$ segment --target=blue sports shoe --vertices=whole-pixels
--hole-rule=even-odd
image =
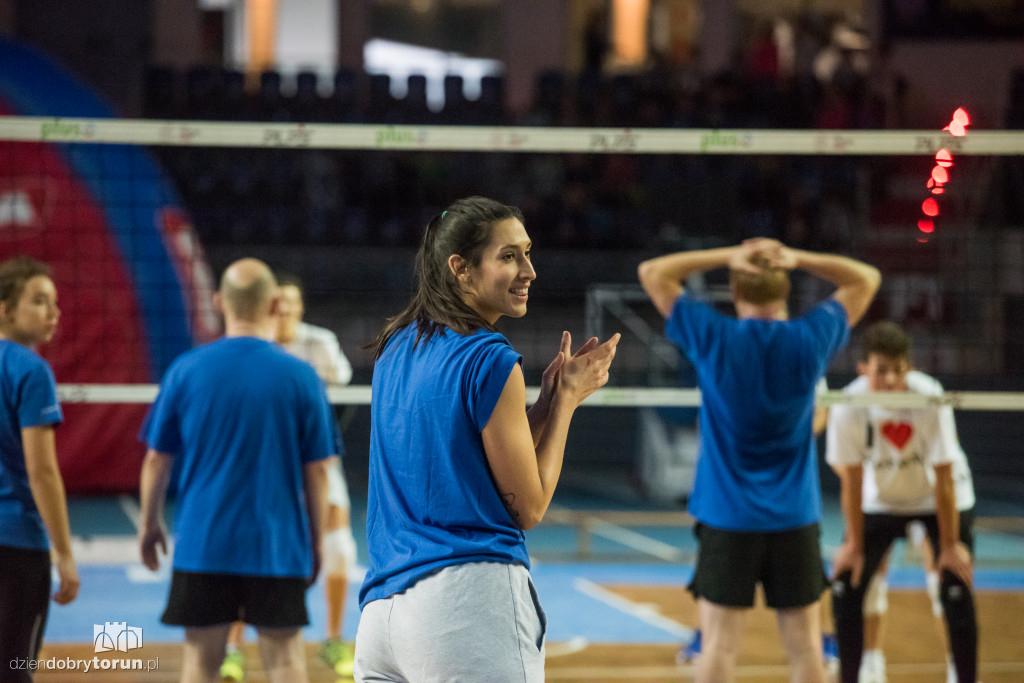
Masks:
[[[835,635],[831,633],[827,633],[823,635],[822,645],[823,649],[823,657],[826,668],[829,673],[836,673],[838,670],[838,645]]]
[[[701,632],[699,629],[694,631],[693,635],[688,643],[681,648],[677,654],[677,664],[683,664],[690,663],[696,659],[701,653]]]
[[[835,635],[831,633],[827,633],[823,635],[823,653],[826,660],[838,658],[838,644]]]

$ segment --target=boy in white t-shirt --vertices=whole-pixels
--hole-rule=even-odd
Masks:
[[[974,682],[977,668],[977,626],[972,592],[974,493],[966,458],[957,438],[952,409],[948,406],[910,409],[841,405],[832,407],[827,433],[826,460],[840,475],[842,511],[846,525],[845,538],[833,562],[833,606],[843,683],[857,683],[863,643],[863,607],[865,591],[894,539],[905,537],[908,522],[921,520],[935,552],[935,566],[941,577],[939,597],[945,614],[958,681]],[[858,371],[861,376],[843,390],[849,393],[906,391],[939,396],[943,389],[936,379],[910,368],[910,337],[895,323],[881,322],[866,330]]]

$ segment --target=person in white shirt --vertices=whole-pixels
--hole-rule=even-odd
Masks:
[[[839,474],[841,485],[841,505],[846,527],[844,539],[833,561],[833,608],[843,683],[858,683],[863,643],[865,591],[893,541],[906,536],[908,523],[917,520],[923,523],[935,554],[934,565],[940,576],[939,597],[945,616],[958,682],[974,682],[977,668],[977,625],[972,591],[974,492],[966,457],[958,441],[952,409],[948,406],[900,409],[838,405],[831,408],[826,441],[826,460]],[[894,322],[880,322],[866,330],[858,371],[861,376],[843,390],[849,393],[908,391],[928,395],[940,395],[943,387],[933,378],[910,367],[910,336]]]
[[[888,576],[889,556],[893,554],[891,548],[868,585],[864,600],[864,645],[861,663],[859,683],[886,683],[886,662],[883,647],[885,631],[885,616],[888,611]],[[947,683],[957,683],[956,671],[951,660],[947,632],[939,592],[939,574],[935,567],[933,551],[924,525],[917,519],[908,524],[907,533],[908,555],[916,555],[925,570],[926,588],[931,604],[937,636],[947,659]]]
[[[281,300],[274,339],[289,352],[309,362],[328,386],[345,386],[350,383],[352,376],[352,365],[342,351],[336,334],[328,329],[307,323],[302,320],[304,313],[303,295],[300,285],[293,279],[288,276],[282,276],[283,283],[279,288]]]

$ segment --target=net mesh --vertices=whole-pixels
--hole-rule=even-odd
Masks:
[[[89,442],[100,424],[107,428],[102,450],[139,452],[134,433],[164,371],[175,355],[220,333],[210,302],[216,274],[235,257],[254,256],[305,280],[307,319],[335,330],[355,368],[355,386],[331,390],[335,403],[365,405],[372,360],[364,345],[409,296],[413,250],[428,219],[453,199],[473,193],[494,196],[524,208],[539,276],[528,317],[503,323],[503,330],[526,359],[527,379],[535,384],[563,328],[582,334],[625,332],[611,385],[586,403],[613,411],[618,430],[614,437],[576,437],[585,461],[611,464],[635,449],[639,407],[692,409],[700,400],[693,382],[679,389],[675,369],[657,360],[675,352],[660,340],[660,319],[635,288],[635,263],[653,253],[734,243],[747,236],[770,234],[793,245],[852,254],[880,266],[885,282],[868,318],[892,318],[914,333],[916,364],[942,378],[950,391],[942,399],[885,399],[904,402],[939,401],[962,410],[965,440],[980,440],[986,456],[975,465],[981,476],[1024,472],[1011,450],[1022,434],[1003,414],[1024,408],[1019,359],[1024,338],[1024,229],[1015,223],[1006,201],[1024,146],[1024,133],[975,130],[958,139],[943,131],[808,131],[259,123],[0,116],[0,256],[26,252],[52,264],[64,314],[58,336],[42,350],[55,369],[69,415],[69,438]],[[939,149],[949,149],[954,162],[931,233],[918,228],[927,177]],[[100,473],[100,456],[84,459],[81,489],[132,487],[137,474],[134,456],[126,458],[121,479]],[[820,283],[808,278],[795,280],[793,308],[798,313],[827,294]],[[855,373],[855,342],[830,367],[834,387]],[[608,417],[588,416],[596,428],[582,433],[604,434]],[[713,273],[705,284],[711,291],[722,284]],[[834,391],[822,402],[849,401]],[[594,291],[614,292],[596,304]]]

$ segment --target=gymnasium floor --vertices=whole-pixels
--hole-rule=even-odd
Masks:
[[[675,648],[690,635],[696,609],[684,586],[690,578],[695,544],[681,512],[585,492],[570,485],[558,494],[549,521],[528,533],[528,545],[534,558],[533,576],[548,616],[548,679],[561,681],[640,680],[689,680],[692,669],[674,665]],[[83,585],[78,600],[69,606],[52,606],[42,658],[57,656],[92,658],[94,628],[112,622],[143,629],[143,648],[116,656],[150,658],[163,655],[160,669],[149,674],[103,672],[102,681],[176,681],[182,630],[159,624],[170,575],[166,568],[153,575],[138,562],[133,521],[138,503],[130,496],[70,499],[69,505]],[[981,675],[984,682],[1024,680],[1024,504],[979,501],[978,508],[976,584],[981,628]],[[887,642],[890,682],[943,681],[944,669],[928,613],[923,572],[902,546],[896,546],[890,578],[892,614]],[[741,661],[741,679],[761,681],[786,680],[786,667],[769,613],[755,609]],[[822,540],[826,557],[840,540],[841,524],[836,500],[827,498]],[[312,588],[308,602],[312,623],[306,632],[307,642],[318,641],[323,631],[324,611],[320,584]],[[350,587],[344,638],[354,639],[358,618],[356,580]],[[358,540],[364,538],[365,502],[354,496],[354,531]],[[37,681],[89,680],[90,673],[37,673]],[[315,659],[311,648],[311,674],[314,680],[335,680]],[[365,565],[365,546],[360,543],[360,562]],[[248,680],[261,680],[258,672]]]

